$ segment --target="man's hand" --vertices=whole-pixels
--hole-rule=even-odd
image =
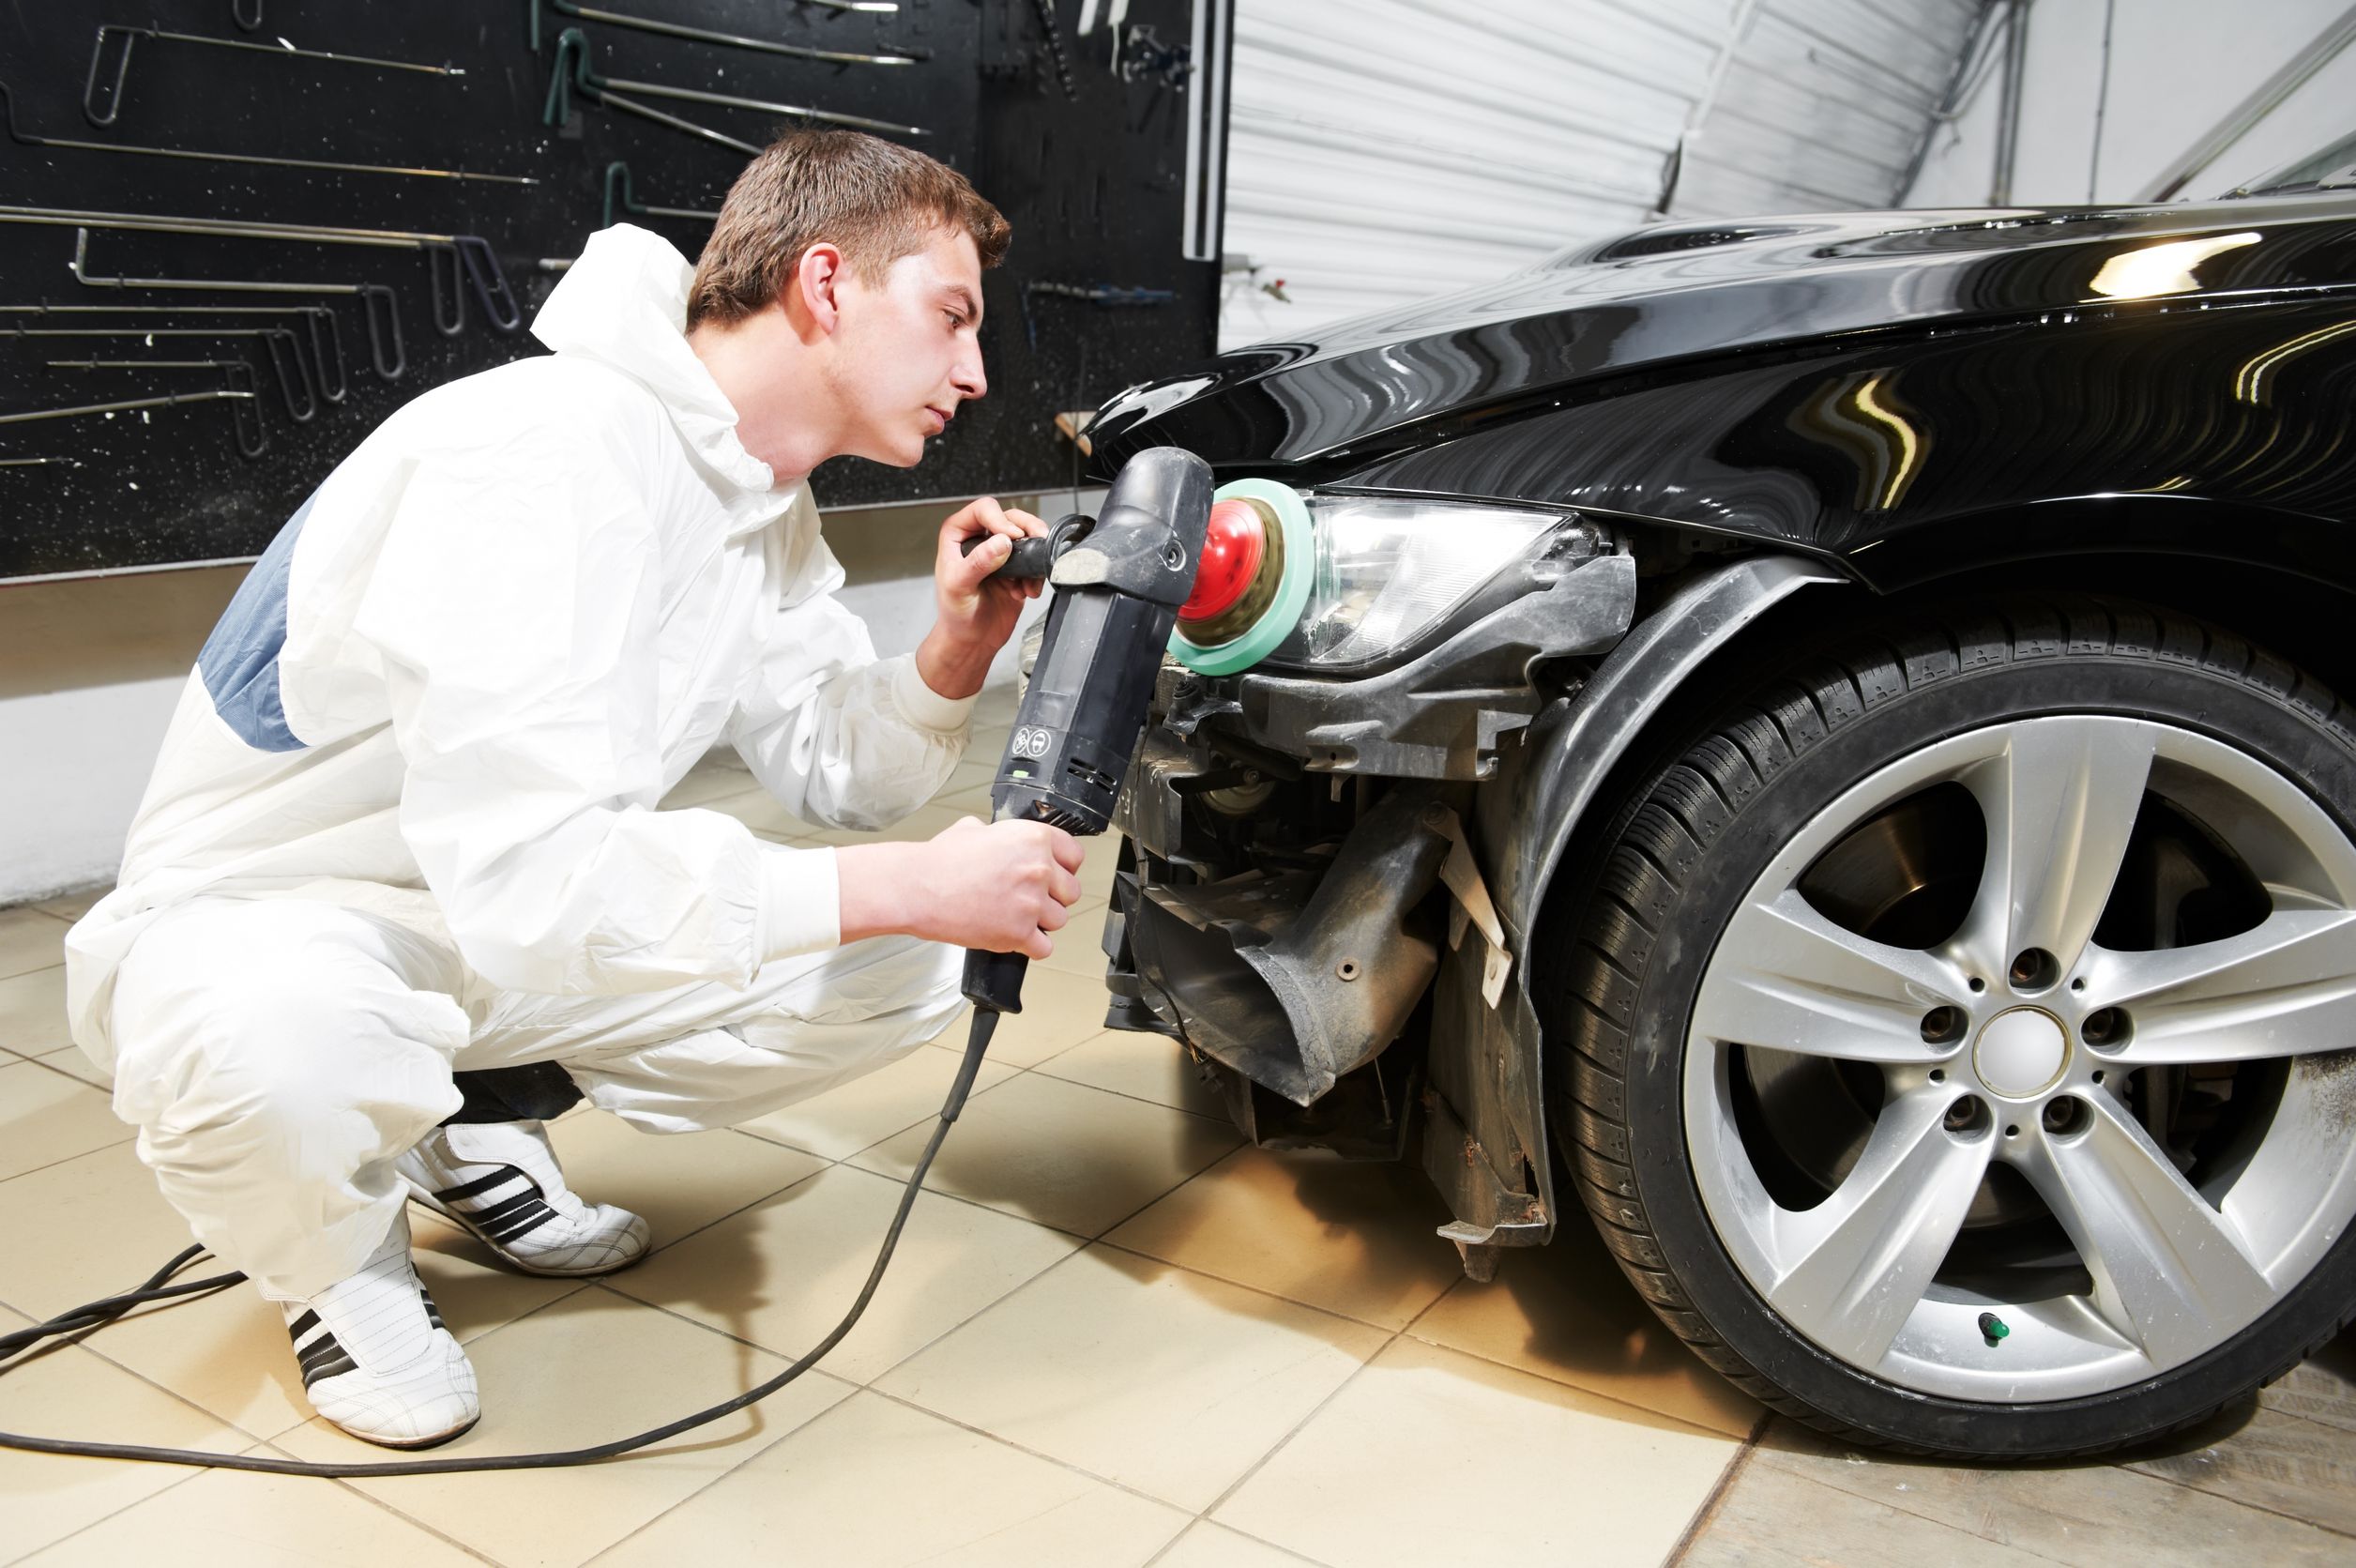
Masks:
[[[1062,928],[1082,891],[1076,875],[1085,849],[1071,833],[1030,820],[987,823],[966,816],[923,844],[876,843],[837,848],[841,937],[844,943],[878,935],[904,934],[962,947],[1045,958],[1053,951],[1052,933]]]
[[[1006,560],[1013,540],[1024,536],[1043,537],[1050,531],[1041,519],[1026,511],[1002,508],[995,498],[981,496],[946,520],[938,533],[935,569],[937,621],[917,651],[918,671],[929,688],[946,698],[964,698],[980,691],[991,661],[1011,633],[1025,601],[1037,597],[1044,586],[1037,581],[990,580],[988,574]],[[988,536],[969,556],[962,550],[965,540]]]

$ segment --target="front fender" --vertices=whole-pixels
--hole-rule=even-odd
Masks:
[[[1847,581],[1826,565],[1784,554],[1744,557],[1703,573],[1685,584],[1624,638],[1577,693],[1548,706],[1528,727],[1518,765],[1497,788],[1485,791],[1480,814],[1494,894],[1517,952],[1523,952],[1546,888],[1575,833],[1594,828],[1588,817],[1603,783],[1645,730],[1666,697],[1700,671],[1713,656],[1774,606],[1809,586]],[[1516,967],[1527,995],[1530,966],[1525,961]]]

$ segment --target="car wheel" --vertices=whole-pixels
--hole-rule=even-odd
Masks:
[[[1768,1404],[1835,1434],[1924,1453],[2016,1458],[2083,1454],[2188,1424],[2286,1372],[2349,1320],[2356,1297],[2356,731],[2328,691],[2236,637],[2171,614],[2112,601],[2032,599],[1923,611],[1799,665],[1719,714],[1692,747],[1631,797],[1583,912],[1551,957],[1556,1121],[1604,1239],[1662,1319],[1713,1365]]]

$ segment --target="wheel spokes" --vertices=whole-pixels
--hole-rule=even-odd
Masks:
[[[2199,1353],[2272,1305],[2275,1292],[2249,1257],[2237,1229],[2185,1180],[2140,1124],[2109,1094],[2090,1096],[2093,1116],[2083,1135],[2044,1139],[2042,1153],[2020,1163],[2075,1243],[2096,1286],[2091,1305],[2112,1328],[2164,1369]]]
[[[1927,1010],[1957,1002],[1964,993],[1952,969],[1929,953],[1880,944],[1843,929],[1815,910],[1798,891],[1788,890],[1772,899],[1745,906],[1726,927],[1695,1005],[1694,1027],[1709,1038],[1812,1055],[1881,1063],[1918,1063],[1940,1054],[1923,1041],[1922,1021]]]
[[[1962,938],[1975,960],[1999,975],[2023,951],[2050,953],[2066,974],[2091,937],[2118,877],[2153,758],[2156,730],[2130,720],[2058,717],[2029,721],[2012,726],[2002,753],[1966,771],[1961,780],[1980,803],[1987,829],[1987,860]]]
[[[1989,1136],[1957,1137],[1942,1122],[1952,1095],[1919,1090],[1887,1103],[1856,1165],[1835,1192],[1814,1210],[1776,1214],[1774,1227],[1780,1274],[1769,1296],[1776,1309],[1816,1342],[1862,1368],[1877,1366],[1928,1288],[1973,1201],[1989,1157]]]
[[[2356,1044],[2356,912],[2335,909],[2285,909],[2237,936],[2186,947],[2141,952],[2103,952],[2090,969],[2086,1000],[2090,1007],[2124,1006],[2133,1021],[2132,1036],[2115,1055],[2131,1065],[2198,1064],[2253,1060],[2341,1049]]]

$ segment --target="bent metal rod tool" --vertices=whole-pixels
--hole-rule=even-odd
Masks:
[[[299,49],[284,42],[266,43],[163,30],[160,27],[109,23],[100,25],[96,34],[84,101],[84,115],[96,126],[111,128],[119,114],[134,47],[139,39],[206,46],[254,53],[282,59],[297,59],[455,78],[465,75],[461,68]],[[101,114],[99,86],[109,38],[119,37],[124,41],[109,90],[104,96],[109,106]]]
[[[625,162],[616,160],[608,164],[604,179],[603,227],[613,226],[617,210],[630,215],[661,217],[688,221],[713,221],[720,214],[713,210],[681,208],[646,204],[637,199],[629,168]]]
[[[457,281],[470,284],[491,325],[505,333],[522,326],[521,311],[488,241],[478,236],[99,211],[0,205],[0,221],[84,228],[101,228],[279,242],[345,245],[418,251],[426,256],[433,298],[434,327],[446,336],[455,336],[464,327],[464,293]]]
[[[253,292],[275,294],[320,294],[358,298],[369,333],[372,359],[380,377],[396,380],[405,368],[405,354],[397,294],[388,286],[372,283],[307,282],[223,279],[182,279],[110,276],[92,272],[87,266],[88,228],[76,228],[74,252],[68,268],[76,281],[87,287],[118,289]],[[341,374],[338,388],[328,401],[342,402]],[[329,330],[334,331],[334,316],[327,312]],[[336,347],[341,371],[341,341]]]
[[[50,303],[0,305],[0,314],[69,318],[77,322],[90,316],[160,314],[184,318],[190,314],[298,317],[307,329],[316,373],[315,388],[329,403],[342,403],[347,392],[347,373],[338,316],[327,305],[246,306],[201,302],[184,306],[142,304],[70,305]],[[107,321],[105,334],[55,332],[50,335],[173,335],[220,336],[230,329],[191,327],[145,328],[130,324]],[[405,369],[405,361],[399,361],[389,374],[379,365],[379,373],[394,379]],[[16,332],[19,337],[39,329]],[[11,330],[0,327],[0,335]]]
[[[797,45],[717,31],[578,5],[570,0],[530,0],[530,45],[536,53],[540,45],[542,5],[569,17],[748,51],[829,63],[905,66],[922,63],[926,56],[911,53],[857,53]]]
[[[692,135],[757,156],[762,147],[621,96],[626,93],[766,113],[910,137],[930,135],[923,128],[799,105],[719,94],[647,82],[603,77],[591,69],[589,41],[581,29],[572,26],[560,33],[554,54],[550,88],[543,108],[544,123],[557,127],[570,116],[572,94],[577,91],[593,101],[655,121]]]
[[[80,405],[0,413],[0,425],[5,425],[70,418],[106,416],[214,402],[250,402],[257,395],[251,389],[221,388],[185,393],[168,394]],[[239,433],[240,450],[245,450],[243,435]]]
[[[255,379],[252,366],[244,359],[90,359],[47,361],[48,368],[99,372],[123,370],[209,370],[221,373],[224,388],[245,393],[244,401],[230,402],[235,437],[241,455],[257,459],[267,451],[267,438],[254,395]]]
[[[12,96],[7,84],[0,84],[0,107],[5,107],[8,134],[18,145],[45,148],[278,167],[321,172],[365,174],[497,183],[528,186],[540,184],[537,177],[457,170],[316,160],[53,137],[24,131],[17,123]]]
[[[289,419],[297,424],[310,422],[318,413],[321,396],[294,333],[284,327],[0,327],[0,337],[21,340],[78,338],[135,339],[149,347],[157,338],[195,338],[212,340],[245,338],[260,340],[270,361]]]

